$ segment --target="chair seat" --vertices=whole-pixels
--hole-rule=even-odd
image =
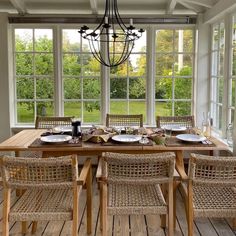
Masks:
[[[73,200],[72,193],[71,189],[51,189],[43,190],[27,190],[17,202],[14,206],[9,215],[9,220],[15,221],[40,220],[72,220],[72,214]]]
[[[120,184],[109,184],[108,189],[109,193],[108,204],[108,214],[114,215],[135,214],[156,214],[154,213],[163,214],[167,214],[167,206],[159,185],[148,185]]]
[[[194,185],[193,188],[193,200],[194,216],[199,217],[236,217],[236,189],[232,187],[225,187],[215,186],[213,187],[208,185],[206,186],[198,185]]]

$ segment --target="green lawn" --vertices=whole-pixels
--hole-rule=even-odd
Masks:
[[[18,104],[18,108],[17,112],[18,118],[18,123],[34,123],[34,112],[32,108],[34,106],[29,107],[24,103],[20,103],[22,104]],[[96,109],[90,109],[87,103],[87,108],[86,110],[84,105],[83,123],[100,123],[100,111]],[[67,116],[81,117],[81,103],[77,102],[70,102],[66,103],[65,102],[64,115]],[[136,102],[130,102],[129,105],[130,114],[144,114],[144,123],[146,120],[146,103],[141,101]],[[117,114],[127,114],[127,103],[122,101],[112,101],[110,105],[110,113]],[[168,108],[166,103],[162,102],[158,102],[156,105],[156,115],[166,116],[167,115],[171,115],[171,110]],[[46,116],[53,116],[53,107],[46,107]]]

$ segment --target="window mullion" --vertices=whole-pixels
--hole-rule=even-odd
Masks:
[[[155,49],[156,41],[156,36],[154,27],[150,27],[148,28],[147,29],[147,61],[146,59],[147,66],[147,70],[146,89],[146,97],[147,105],[146,109],[147,119],[147,124],[152,126],[155,125],[155,90],[156,70],[155,64],[156,62],[156,53]]]
[[[62,29],[58,26],[53,28],[53,36],[54,56],[54,81],[55,81],[54,85],[54,89],[55,93],[54,94],[55,114],[59,116],[63,116],[64,114],[63,89],[62,64]]]

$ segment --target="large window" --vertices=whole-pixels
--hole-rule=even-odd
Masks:
[[[222,129],[222,111],[223,99],[224,77],[224,65],[225,37],[225,29],[224,24],[225,23],[221,22],[217,24],[216,24],[212,27],[211,60],[211,115],[213,119],[213,125],[215,129],[220,130]]]
[[[127,61],[117,67],[111,68],[110,73],[110,113],[117,114],[144,114],[144,121],[145,123],[146,111],[146,104],[145,100],[146,96],[146,43],[146,33],[144,33],[140,39],[136,42],[131,54]],[[117,55],[119,57],[119,49]]]
[[[66,27],[62,26],[40,27],[18,27],[14,28],[14,53],[15,105],[15,124],[33,124],[36,116],[72,116],[81,118],[83,124],[100,124],[106,122],[100,118],[106,113],[121,114],[144,114],[144,123],[155,121],[155,115],[187,115],[191,114],[192,97],[194,44],[194,30],[190,29],[174,30],[155,30],[155,27],[150,27],[135,44],[129,59],[119,66],[110,69],[106,67],[103,68],[105,73],[101,73],[102,66],[94,58],[90,50],[88,42],[78,33],[79,26]],[[146,83],[155,84],[155,97],[150,98],[154,88]],[[155,50],[151,51],[151,47],[147,43],[147,37],[150,44],[155,45]],[[147,59],[147,55],[151,58],[156,58],[155,62]],[[117,56],[122,52],[118,47]],[[157,112],[152,112],[155,105]],[[155,35],[152,39],[149,35]],[[151,117],[147,116],[147,110]],[[149,61],[153,65],[148,65]]]
[[[33,123],[36,115],[54,115],[54,71],[53,48],[53,34],[52,29],[39,29],[35,28],[27,29],[19,29],[21,28],[15,30],[15,46],[14,50],[15,68],[15,90],[16,106],[15,113],[16,123]]]
[[[156,74],[155,87],[156,115],[163,116],[167,116],[190,115],[191,113],[192,98],[193,70],[193,49],[194,51],[193,34],[194,34],[193,30],[186,29],[184,30],[157,30],[156,33]]]

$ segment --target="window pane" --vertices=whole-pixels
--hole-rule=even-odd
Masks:
[[[220,50],[220,58],[219,71],[219,75],[222,76],[223,76],[224,72],[224,51]]]
[[[170,102],[165,101],[161,102],[156,102],[155,111],[156,109],[155,116],[171,116],[172,114],[172,103]]]
[[[232,75],[235,76],[236,76],[236,47],[232,49],[233,60],[232,61]]]
[[[146,52],[146,31],[145,31],[140,38],[136,41],[132,50],[132,52]]]
[[[170,54],[157,54],[156,59],[156,75],[162,76],[166,76],[171,74],[174,63],[174,56]]]
[[[31,29],[15,29],[15,51],[19,52],[32,51],[33,49],[33,30]]]
[[[62,48],[63,52],[79,52],[80,50],[80,37],[81,37],[77,30],[71,29],[63,29],[62,32]]]
[[[231,90],[231,106],[235,107],[235,79],[232,79],[232,83],[231,87],[232,85]]]
[[[82,114],[81,113],[81,102],[77,101],[73,102],[64,102],[64,116],[69,116],[74,117],[81,118]]]
[[[144,76],[146,73],[146,55],[142,54],[131,54],[129,58],[129,62],[128,66],[129,72],[129,76]]]
[[[79,76],[81,75],[81,65],[80,56],[76,54],[64,54],[63,57],[63,71],[64,75]]]
[[[120,77],[127,76],[128,72],[128,63],[130,63],[130,59],[126,59],[128,60],[123,63],[123,64],[113,67],[110,68],[110,75],[111,77],[115,77],[120,76]]]
[[[212,63],[211,67],[212,69],[211,70],[212,76],[217,76],[218,74],[218,52],[213,52],[212,55]]]
[[[129,98],[132,99],[143,99],[145,98],[146,90],[146,82],[145,84],[146,80],[143,78],[130,78],[129,81]]]
[[[173,81],[172,78],[163,78],[159,79],[160,78],[156,79],[155,86],[156,89],[155,94],[155,98],[158,99],[172,99],[172,85]]]
[[[17,99],[33,99],[34,97],[34,82],[33,78],[17,78],[16,81],[16,85]]]
[[[127,114],[128,110],[127,104],[128,105],[126,101],[111,101],[110,106],[110,113],[113,114]]]
[[[93,102],[84,102],[84,105],[83,109],[84,113],[83,122],[88,123],[99,123],[100,121],[100,103],[97,101]]]
[[[36,79],[36,98],[41,99],[53,99],[54,97],[54,80],[49,78],[40,78]]]
[[[188,78],[176,78],[175,81],[175,99],[191,99],[192,95],[192,79]]]
[[[122,98],[120,99],[124,98],[127,98],[127,79],[125,78],[111,78],[110,81],[110,98],[117,98],[115,99]]]
[[[192,55],[190,54],[177,54],[179,55],[175,56],[175,69],[174,74],[175,76],[181,74],[179,75],[186,76],[191,76],[192,74]]]
[[[130,101],[129,106],[129,114],[143,114],[144,122],[146,121],[146,105],[145,101]]]
[[[193,30],[176,30],[175,33],[175,51],[180,52],[192,52],[193,50]]]
[[[92,99],[99,98],[100,96],[100,80],[98,79],[87,79],[87,78],[83,80],[83,98],[86,99]]]
[[[234,109],[230,109],[230,119],[232,119],[228,122],[233,123],[234,121],[234,112],[235,110]]]
[[[45,54],[41,53],[39,54],[35,54],[35,74],[38,75],[52,75],[53,73],[53,54]]]
[[[101,64],[93,57],[94,56],[90,54],[88,55],[83,55],[83,74],[84,76],[88,76],[93,75],[91,76],[96,76],[100,75],[101,68]]]
[[[42,116],[53,116],[54,112],[54,109],[53,102],[37,102],[36,105],[37,115]]]
[[[217,50],[219,46],[218,42],[219,44],[219,29],[217,24],[215,27],[214,25],[213,32],[213,37],[212,42],[213,40],[212,46],[213,51],[214,49]]]
[[[77,78],[64,78],[64,98],[67,99],[80,99],[81,97],[81,80]]]
[[[175,112],[174,110],[176,116],[180,116],[189,115],[191,114],[191,104],[190,102],[178,101],[174,103],[174,108]]]
[[[33,75],[33,56],[32,54],[24,53],[17,53],[16,56],[15,61],[16,65],[16,75]]]
[[[174,48],[173,47],[173,30],[157,30],[156,35],[156,41],[157,39],[156,48],[156,52],[172,52]]]
[[[218,99],[218,102],[221,103],[222,103],[223,95],[223,88],[224,82],[223,78],[219,78],[217,82],[218,82],[217,87],[218,97],[217,95]]]
[[[52,52],[53,50],[52,32],[52,29],[35,29],[35,51],[44,52]]]
[[[225,28],[224,23],[221,23],[220,26],[220,49],[223,50],[224,50],[225,40]]]
[[[34,103],[32,102],[18,102],[17,105],[17,122],[20,123],[33,123],[34,121]]]

